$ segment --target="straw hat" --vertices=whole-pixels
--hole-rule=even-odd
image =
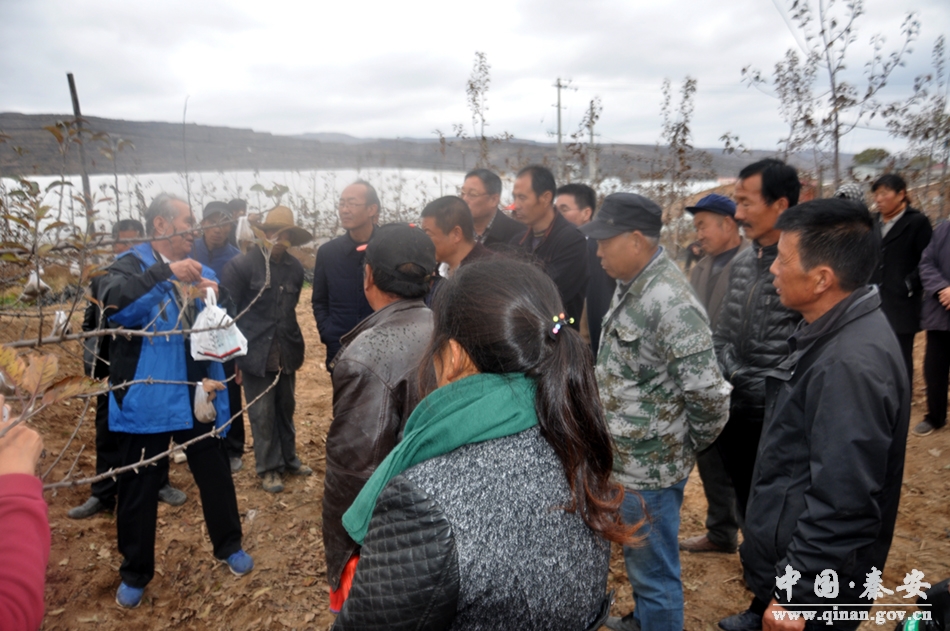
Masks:
[[[263,222],[256,226],[261,230],[266,231],[277,230],[286,235],[292,246],[299,246],[307,243],[313,239],[313,235],[308,231],[295,225],[292,210],[284,206],[277,206],[268,212]]]

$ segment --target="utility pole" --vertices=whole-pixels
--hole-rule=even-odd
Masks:
[[[595,100],[590,100],[588,119],[589,117],[589,142],[588,153],[589,179],[592,187],[596,180],[597,169],[596,158],[596,153],[594,144],[595,106]]]
[[[67,76],[75,119],[76,125],[80,156],[81,176],[83,191],[84,206],[86,213],[87,229],[87,234],[92,234],[94,231],[93,218],[93,212],[91,200],[91,191],[89,178],[86,169],[84,145],[82,141],[82,119],[78,96],[73,74],[67,72]]]
[[[557,89],[557,167],[557,182],[561,184],[564,176],[563,169],[563,156],[562,133],[562,118],[561,95],[561,89],[567,85],[562,83],[561,78],[558,76],[555,86]]]
[[[182,134],[183,165],[186,188],[186,194],[189,207],[191,206],[190,183],[190,179],[187,161],[186,136],[186,127],[187,105],[190,95],[186,95],[183,111]]]

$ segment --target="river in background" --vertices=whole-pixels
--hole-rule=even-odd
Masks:
[[[343,189],[357,179],[367,180],[376,188],[382,203],[381,222],[414,221],[426,203],[441,196],[458,194],[464,178],[464,172],[382,168],[357,170],[265,171],[202,172],[191,173],[187,181],[183,174],[169,173],[118,175],[118,196],[116,196],[114,175],[90,175],[91,190],[98,214],[97,229],[105,231],[119,218],[140,218],[140,212],[159,192],[168,192],[190,200],[197,214],[209,202],[241,198],[247,200],[250,212],[267,211],[279,202],[295,210],[298,223],[318,236],[332,236],[339,231],[336,204]],[[44,202],[53,208],[52,216],[85,229],[85,218],[81,202],[72,196],[82,194],[81,177],[67,176],[68,187],[53,186],[60,178],[43,176],[29,178],[46,190]],[[657,182],[624,183],[608,179],[599,186],[601,193],[620,191],[648,192]],[[513,176],[503,177],[502,206],[510,204]],[[696,181],[688,187],[690,194],[718,186],[718,181]],[[3,178],[0,194],[17,186],[14,180]],[[66,193],[60,198],[61,189]]]

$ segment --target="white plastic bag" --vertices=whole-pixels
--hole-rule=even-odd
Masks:
[[[205,378],[195,387],[194,408],[194,413],[195,417],[199,422],[206,423],[213,423],[216,419],[217,412],[214,403],[217,392],[225,390],[225,385],[221,382]]]
[[[247,217],[243,216],[238,219],[235,234],[236,241],[240,244],[245,244],[254,241],[256,237]]]
[[[193,326],[193,332],[190,337],[192,358],[197,361],[214,361],[222,363],[247,354],[247,341],[234,322],[223,309],[217,306],[215,292],[209,287],[206,294],[206,303],[204,308],[195,319]]]

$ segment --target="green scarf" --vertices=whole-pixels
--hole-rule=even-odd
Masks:
[[[379,495],[390,480],[412,466],[452,451],[460,447],[516,434],[535,426],[538,422],[535,409],[535,382],[522,374],[484,374],[480,373],[460,380],[437,389],[420,402],[407,421],[402,440],[382,462],[369,479],[343,517],[343,525],[355,541],[362,545]]]

